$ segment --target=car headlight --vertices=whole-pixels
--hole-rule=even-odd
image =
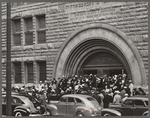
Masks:
[[[28,106],[27,110],[30,114],[31,111],[30,108]]]

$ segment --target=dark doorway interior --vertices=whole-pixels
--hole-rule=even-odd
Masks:
[[[97,70],[84,70],[84,72],[85,76],[87,74],[88,75],[93,74],[91,75],[96,75],[97,74]]]

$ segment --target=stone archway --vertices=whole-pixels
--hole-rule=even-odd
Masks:
[[[88,57],[88,54],[91,54],[96,51],[101,50],[109,51],[115,55],[119,55],[118,57],[124,65],[126,69],[128,72],[130,78],[132,78],[134,86],[135,85],[146,85],[146,74],[143,62],[141,57],[138,51],[134,45],[133,42],[126,38],[126,36],[123,32],[116,28],[112,26],[111,25],[98,23],[99,24],[91,24],[87,26],[85,26],[80,29],[76,31],[69,37],[66,40],[61,47],[57,57],[56,59],[56,63],[55,63],[53,76],[57,79],[57,78],[61,78],[63,74],[64,75],[67,76],[71,74],[76,74],[77,71],[82,64],[81,64],[85,57]]]

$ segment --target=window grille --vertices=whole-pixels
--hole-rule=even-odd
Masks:
[[[39,80],[43,82],[46,80],[46,61],[42,61],[44,62],[39,62]]]
[[[26,32],[25,35],[25,44],[28,45],[33,45],[33,32]]]
[[[18,46],[21,45],[21,34],[13,34],[13,36],[14,46]]]
[[[46,43],[46,35],[45,22],[45,15],[39,15],[41,16],[37,16],[37,22],[38,20],[37,24],[38,22],[37,26],[38,30],[37,31],[37,35],[38,39],[37,40],[39,44],[42,43]]]
[[[46,39],[45,30],[43,31],[38,31],[38,43],[46,43]]]
[[[39,29],[41,29],[45,28],[45,15],[41,16],[38,16],[39,25]]]
[[[33,28],[32,17],[28,18],[25,18],[25,45],[33,45]]]
[[[21,30],[21,23],[20,19],[15,19],[17,20],[13,20],[13,29],[14,33],[22,31]]]
[[[21,78],[21,62],[16,62],[18,63],[14,63],[15,75],[15,83],[22,83]]]
[[[33,72],[33,63],[27,63],[27,77],[28,83],[34,83]]]
[[[21,23],[20,19],[17,19],[13,20],[12,28],[13,30],[13,44],[14,46],[18,46],[21,45]]]
[[[26,31],[34,30],[33,29],[32,18],[27,18],[25,19],[26,27]]]

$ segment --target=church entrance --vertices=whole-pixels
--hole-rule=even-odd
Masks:
[[[98,77],[105,75],[110,76],[122,74],[126,73],[126,71],[123,64],[122,63],[118,58],[119,57],[117,57],[112,54],[108,52],[107,52],[99,51],[101,52],[97,52],[93,54],[86,59],[82,65],[80,71],[79,69],[79,74],[82,75],[91,75],[89,74],[100,76]]]
[[[123,73],[127,74],[128,78],[133,80],[133,84],[138,86],[140,85],[144,86],[147,85],[146,74],[143,61],[137,49],[129,38],[120,30],[112,26],[107,24],[96,23],[94,24],[84,26],[76,31],[73,32],[65,41],[62,45],[57,55],[57,56],[53,70],[53,77],[57,79],[57,78],[61,78],[64,74],[65,77],[69,77],[71,75],[98,74],[96,75],[103,76],[105,73],[107,76],[111,76],[115,74],[123,74]]]

